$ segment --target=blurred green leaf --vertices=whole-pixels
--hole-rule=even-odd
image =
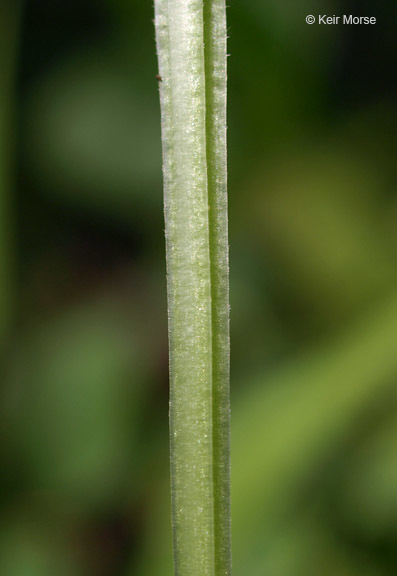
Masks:
[[[142,93],[139,77],[132,80],[116,53],[108,53],[102,49],[92,50],[85,54],[79,53],[42,79],[30,96],[27,114],[26,150],[30,169],[41,187],[54,199],[98,212],[102,212],[127,222],[135,221],[142,213],[155,207],[161,213],[162,190],[161,185],[161,158],[159,116],[156,80],[153,73],[152,91],[148,94]]]
[[[249,390],[238,402],[234,400],[233,425],[233,506],[235,565],[237,571],[242,570],[260,543],[264,551],[267,541],[291,512],[306,481],[329,451],[342,447],[357,415],[370,408],[373,401],[393,389],[391,383],[397,375],[397,357],[395,353],[395,344],[397,337],[397,301],[392,299],[383,306],[372,312],[347,334],[313,354],[304,356],[300,361],[291,362],[268,378],[266,383]],[[263,562],[267,557],[263,551]]]
[[[62,525],[49,524],[45,526],[40,517],[35,519],[26,514],[14,513],[13,517],[3,518],[0,527],[0,572],[9,576],[53,576],[55,573],[60,576],[83,576],[83,572],[80,570],[77,557],[73,557],[61,535]]]
[[[0,338],[1,344],[14,312],[14,257],[13,250],[14,246],[13,227],[14,216],[12,206],[13,175],[14,157],[14,133],[13,129],[14,107],[14,82],[16,70],[18,46],[20,5],[18,0],[3,0],[0,4],[0,137]]]
[[[341,499],[339,506],[344,522],[362,535],[375,540],[385,535],[394,533],[397,519],[397,461],[395,455],[397,443],[397,434],[396,411],[385,422],[381,422],[380,429],[370,436],[350,458],[345,470],[340,479]],[[389,404],[394,400],[390,397]]]
[[[80,503],[83,508],[106,506],[138,487],[141,471],[141,458],[138,440],[139,436],[140,414],[144,391],[144,371],[140,361],[136,335],[133,334],[119,311],[104,301],[69,311],[31,334],[31,338],[15,359],[5,394],[3,425],[14,448],[12,465],[27,467],[31,483],[37,489],[55,491]]]
[[[245,225],[258,242],[258,253],[265,256],[284,298],[293,301],[290,305],[305,310],[305,321],[320,325],[343,325],[347,314],[352,315],[367,308],[369,303],[395,286],[397,277],[391,231],[388,223],[390,203],[386,195],[380,194],[379,187],[384,185],[370,162],[364,163],[350,150],[342,150],[339,145],[329,144],[318,150],[310,149],[286,158],[277,158],[253,183],[257,191],[246,210],[249,221]]]

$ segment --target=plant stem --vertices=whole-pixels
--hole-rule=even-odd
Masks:
[[[224,0],[207,0],[204,8],[203,0],[155,0],[156,39],[159,63],[162,130],[168,293],[170,361],[170,431],[172,518],[174,539],[174,563],[176,576],[225,576],[231,574],[230,518],[229,381],[229,314],[226,161],[226,21]]]

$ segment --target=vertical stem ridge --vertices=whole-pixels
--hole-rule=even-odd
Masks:
[[[228,250],[227,163],[226,111],[227,79],[227,39],[226,8],[224,0],[207,0],[204,4],[204,32],[206,83],[206,129],[209,213],[211,272],[213,373],[212,374],[213,414],[213,455],[215,576],[227,576],[231,574],[231,521],[230,498],[230,349],[229,324],[229,273]]]
[[[226,28],[224,0],[208,1],[204,9],[203,0],[155,0],[155,27],[159,63],[162,124],[164,186],[164,203],[166,235],[170,363],[170,437],[172,514],[175,572],[177,576],[230,576],[230,502],[229,427],[229,332],[226,170]]]

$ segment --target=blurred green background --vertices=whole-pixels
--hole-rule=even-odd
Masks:
[[[384,576],[397,574],[397,198],[396,1],[232,0],[229,9],[229,168],[232,341],[232,437],[234,574],[257,576]],[[0,465],[0,574],[7,576],[172,576],[168,472],[166,291],[163,232],[160,126],[152,1],[136,0],[0,0]],[[377,26],[307,26],[307,14],[377,16]]]

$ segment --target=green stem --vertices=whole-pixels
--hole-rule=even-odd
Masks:
[[[226,168],[226,21],[224,0],[208,0],[204,7],[203,0],[156,0],[156,34],[159,63],[162,124],[169,322],[170,366],[170,430],[172,511],[175,573],[179,576],[225,576],[231,574],[230,520],[229,392],[229,313]]]

